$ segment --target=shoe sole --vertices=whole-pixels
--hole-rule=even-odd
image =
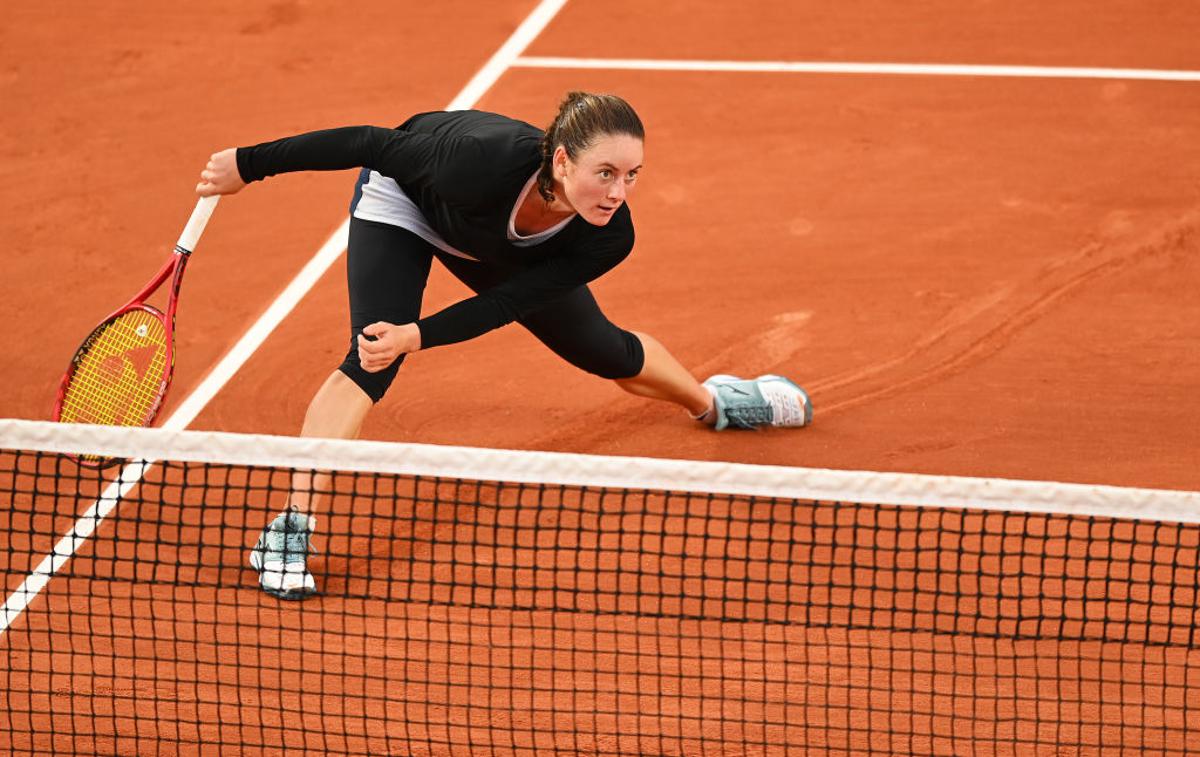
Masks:
[[[314,590],[302,590],[290,592],[288,591],[275,590],[270,588],[264,587],[260,583],[260,588],[266,593],[282,600],[292,601],[304,600],[318,593]]]

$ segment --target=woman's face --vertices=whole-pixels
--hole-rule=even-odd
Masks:
[[[643,142],[636,137],[624,134],[611,134],[598,137],[592,145],[572,160],[561,145],[556,148],[553,159],[555,177],[563,190],[556,195],[564,198],[567,204],[587,222],[597,226],[605,226],[625,201],[628,193],[633,188],[642,165],[643,155]]]

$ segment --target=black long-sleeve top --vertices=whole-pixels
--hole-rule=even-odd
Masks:
[[[518,197],[541,163],[540,145],[542,131],[531,125],[496,114],[477,111],[419,113],[395,129],[361,126],[316,131],[236,150],[240,176],[247,183],[285,172],[367,167],[395,180],[444,240],[455,248],[501,270],[508,278],[501,284],[418,321],[423,348],[468,340],[530,314],[558,297],[603,275],[627,257],[634,244],[634,230],[628,206],[623,204],[604,227],[593,226],[577,215],[560,232],[537,244],[518,248],[508,238],[508,223]]]

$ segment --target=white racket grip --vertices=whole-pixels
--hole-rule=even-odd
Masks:
[[[202,197],[197,203],[177,243],[177,248],[187,253],[192,253],[203,231],[217,204],[219,196]]]

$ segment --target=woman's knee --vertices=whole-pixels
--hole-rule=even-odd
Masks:
[[[393,382],[404,359],[403,355],[384,370],[376,372],[369,372],[363,369],[360,362],[356,351],[351,351],[346,357],[338,369],[361,389],[371,399],[372,403],[378,403],[386,393]]]
[[[609,324],[610,328],[604,330],[604,334],[594,334],[571,349],[559,353],[574,365],[584,371],[602,378],[615,380],[635,377],[641,372],[644,362],[644,350],[641,342],[636,335]]]

